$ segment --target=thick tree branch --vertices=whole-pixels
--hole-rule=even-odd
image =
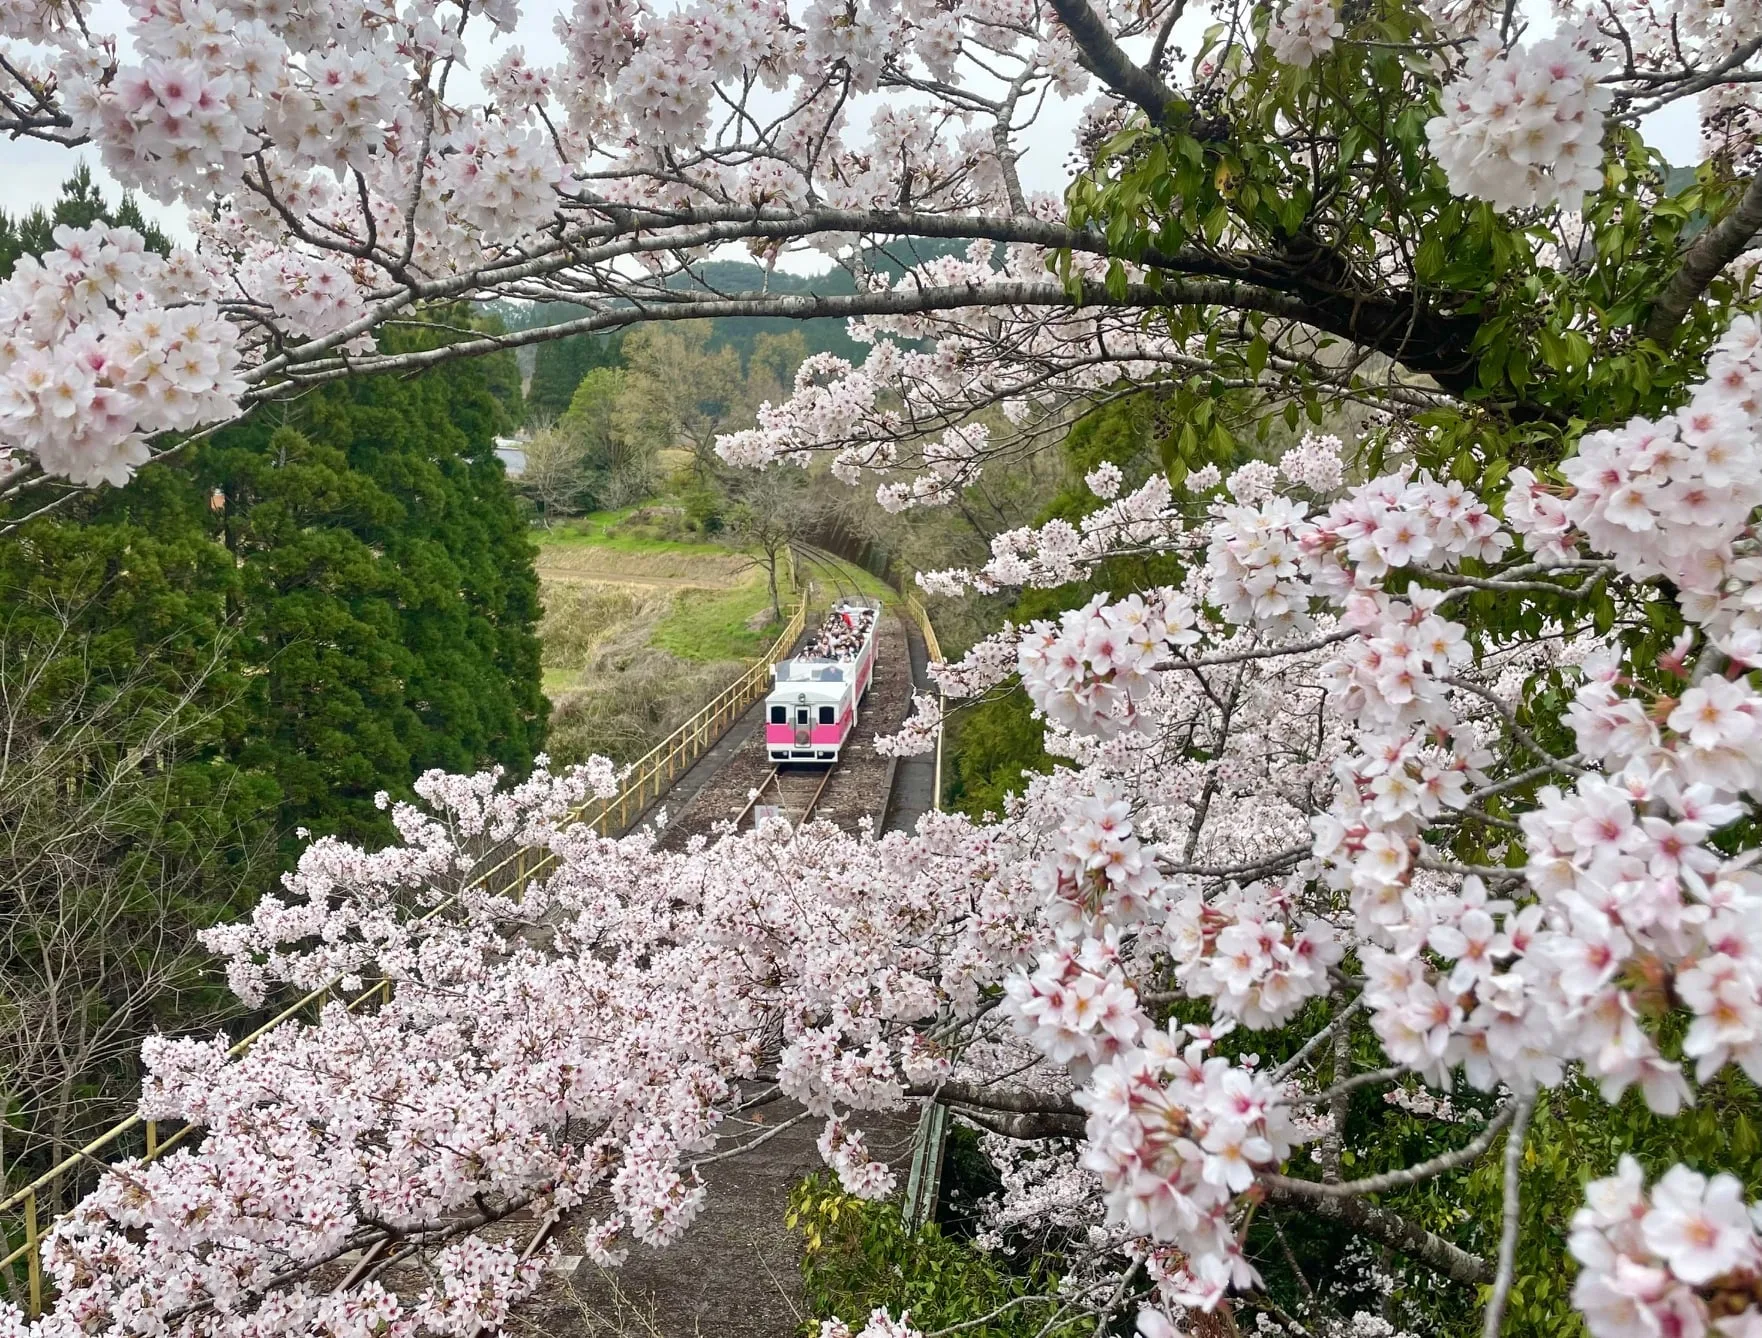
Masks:
[[[1450,1151],[1408,1168],[1348,1182],[1321,1183],[1268,1174],[1260,1177],[1261,1182],[1272,1187],[1315,1198],[1344,1198],[1377,1193],[1412,1186],[1467,1164],[1485,1153],[1501,1130],[1511,1123],[1517,1109],[1517,1103],[1508,1103],[1488,1123],[1477,1137],[1461,1148]]]
[[[1497,1274],[1492,1294],[1483,1318],[1483,1338],[1499,1338],[1515,1274],[1515,1257],[1520,1224],[1520,1177],[1522,1156],[1530,1117],[1536,1099],[1533,1094],[1526,1094],[1516,1100],[1516,1117],[1511,1129],[1504,1155],[1502,1225]]]
[[[408,371],[575,334],[621,328],[645,322],[737,316],[776,316],[794,319],[936,312],[986,306],[1077,307],[1061,284],[1051,282],[1004,281],[841,295],[757,295],[734,298],[700,298],[684,292],[650,304],[619,306],[551,326],[461,340],[432,349],[393,354],[323,357],[304,361],[309,344],[292,351],[282,369],[293,381],[255,388],[244,397],[246,402],[282,398],[306,385],[354,375]],[[1085,285],[1081,306],[1134,308],[1190,304],[1257,310],[1301,320],[1305,306],[1296,298],[1226,281],[1194,281],[1156,289],[1130,284],[1122,297],[1112,297],[1099,285]],[[264,367],[247,374],[247,380],[264,380]]]
[[[1077,1117],[1051,1114],[1010,1114],[982,1111],[962,1106],[954,1106],[956,1113],[990,1132],[1021,1141],[1035,1141],[1058,1137],[1080,1138],[1084,1131],[1084,1122]]]
[[[1735,209],[1701,235],[1686,249],[1679,267],[1654,304],[1645,327],[1646,336],[1661,343],[1667,340],[1714,278],[1747,248],[1762,228],[1762,172],[1751,178],[1749,186]]]
[[[947,1082],[936,1085],[921,1085],[908,1088],[905,1094],[910,1097],[935,1099],[946,1104],[969,1106],[990,1110],[1018,1113],[1071,1115],[1082,1119],[1083,1113],[1068,1093],[1047,1093],[1021,1089],[1007,1089],[962,1082]]]
[[[1154,121],[1161,121],[1170,106],[1179,100],[1154,74],[1136,65],[1114,39],[1103,16],[1085,0],[1051,0],[1051,6],[1078,47],[1082,64],[1109,87],[1147,112]]]
[[[1486,1259],[1464,1250],[1394,1212],[1359,1198],[1315,1197],[1302,1191],[1324,1188],[1311,1182],[1281,1180],[1268,1188],[1268,1201],[1296,1208],[1342,1224],[1417,1259],[1456,1282],[1471,1285],[1492,1281],[1493,1269]]]
[[[1022,1141],[1058,1137],[1081,1138],[1085,1128],[1085,1117],[1068,1093],[1045,1093],[1022,1089],[996,1089],[972,1083],[947,1082],[935,1085],[920,1085],[907,1089],[907,1096],[933,1099],[952,1108],[963,1117],[992,1132]]]

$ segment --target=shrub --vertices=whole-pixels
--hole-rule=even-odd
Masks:
[[[905,1229],[897,1203],[864,1201],[842,1192],[831,1174],[821,1172],[803,1181],[792,1193],[786,1224],[804,1238],[802,1276],[809,1317],[803,1332],[816,1335],[819,1320],[836,1317],[849,1322],[864,1320],[875,1308],[886,1308],[895,1316],[908,1311],[913,1328],[923,1333],[963,1324],[967,1338],[1074,1338],[1090,1328],[1080,1323],[1048,1324],[1056,1317],[1058,1278],[1043,1255],[1019,1273],[1006,1270],[999,1261],[960,1241],[947,1238],[934,1223],[914,1233]]]

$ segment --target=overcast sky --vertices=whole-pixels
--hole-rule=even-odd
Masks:
[[[69,150],[30,139],[0,143],[0,208],[15,215],[52,202],[78,160],[86,160],[110,196],[118,191],[92,149]],[[1021,169],[1025,188],[1031,190],[1061,191],[1066,182],[1065,159],[1086,97],[1070,101],[1049,100],[1029,141]],[[485,27],[478,26],[478,41],[467,43],[477,64],[488,64],[513,44],[522,45],[531,64],[555,64],[562,50],[551,29],[564,0],[526,0],[517,33],[491,42],[484,39]],[[1674,164],[1698,161],[1699,141],[1695,108],[1686,100],[1647,120],[1642,127],[1648,141]],[[118,33],[126,47],[127,15],[121,0],[97,0],[92,7],[93,31]],[[187,238],[182,207],[168,208],[142,198],[142,210],[176,237]],[[1208,18],[1198,6],[1181,21],[1189,49],[1195,46]],[[878,94],[854,103],[850,119],[853,134],[866,124]],[[1539,31],[1550,26],[1544,4],[1527,0],[1520,7],[1530,13]],[[473,87],[456,92],[465,101],[480,100],[481,91]]]

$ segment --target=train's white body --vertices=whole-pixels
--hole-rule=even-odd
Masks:
[[[801,655],[777,663],[773,668],[773,687],[766,700],[766,747],[771,762],[836,762],[856,725],[859,704],[873,677],[880,603],[871,599],[846,599],[837,601]]]

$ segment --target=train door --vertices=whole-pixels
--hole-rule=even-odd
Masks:
[[[808,748],[812,747],[811,708],[806,705],[795,707],[794,734],[794,747],[799,748]]]

